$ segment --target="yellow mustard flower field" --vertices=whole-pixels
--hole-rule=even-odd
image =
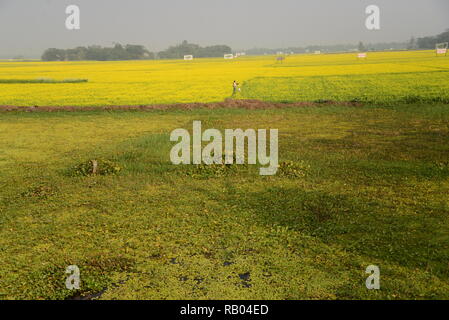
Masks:
[[[50,62],[30,61],[26,62],[0,61],[0,105],[31,106],[96,106],[161,104],[223,101],[232,95],[232,82],[236,79],[243,87],[238,97],[282,102],[323,100],[375,102],[402,101],[407,102],[423,101],[429,102],[445,102],[449,97],[449,57],[436,57],[434,51],[416,51],[412,52],[391,52],[369,53],[367,59],[358,59],[356,53],[287,56],[283,62],[278,62],[274,56],[242,57],[233,60],[215,59],[198,59],[193,61],[165,60],[97,62]],[[83,78],[88,82],[69,81]]]

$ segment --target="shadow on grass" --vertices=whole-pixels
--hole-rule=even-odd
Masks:
[[[279,225],[321,239],[324,243],[340,245],[344,250],[360,255],[390,261],[408,267],[431,270],[437,275],[447,277],[449,273],[447,267],[448,245],[441,222],[449,213],[449,209],[446,205],[436,212],[434,207],[421,205],[421,214],[417,215],[401,212],[396,208],[390,208],[379,202],[371,202],[360,198],[343,195],[335,195],[316,191],[310,192],[295,188],[274,187],[260,193],[244,193],[233,199],[242,207],[253,212],[256,220],[267,226]]]

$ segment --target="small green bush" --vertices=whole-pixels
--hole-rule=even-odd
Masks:
[[[87,161],[75,166],[71,171],[70,175],[75,176],[82,176],[103,175],[108,175],[115,174],[119,173],[122,169],[118,164],[109,160],[101,159],[97,159],[95,160],[91,160]],[[95,169],[95,161],[97,165]]]

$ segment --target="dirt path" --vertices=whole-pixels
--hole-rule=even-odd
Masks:
[[[257,100],[242,100],[226,99],[225,101],[213,103],[190,103],[182,104],[152,105],[130,106],[111,106],[97,107],[63,106],[34,106],[30,107],[12,106],[0,106],[0,112],[20,111],[31,112],[47,112],[70,111],[94,111],[101,110],[105,111],[122,110],[171,110],[175,109],[182,110],[191,110],[201,108],[211,109],[224,108],[260,109],[277,108],[299,107],[314,106],[332,105],[341,106],[351,106],[358,107],[363,106],[359,103],[326,101],[321,103],[309,102],[281,103],[266,102]]]

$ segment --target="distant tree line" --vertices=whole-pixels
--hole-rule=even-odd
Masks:
[[[218,57],[222,57],[226,54],[232,53],[232,49],[226,45],[219,45],[204,47],[194,44],[188,43],[187,41],[183,41],[181,44],[174,46],[169,47],[167,50],[158,53],[158,57],[161,59],[180,59],[187,55],[192,55],[196,58]]]
[[[184,41],[182,43],[157,53],[150,52],[143,45],[126,45],[116,44],[112,47],[93,46],[83,47],[79,47],[72,49],[61,49],[51,48],[46,50],[42,56],[42,60],[47,61],[76,61],[87,60],[102,61],[125,60],[166,59],[181,59],[186,55],[192,55],[196,58],[219,57],[223,57],[223,55],[232,53],[232,49],[226,45],[219,45],[203,47]],[[434,49],[437,43],[449,42],[449,29],[439,35],[419,38],[415,39],[413,36],[409,42],[370,43],[366,44],[360,42],[357,44],[317,45],[302,47],[293,47],[272,49],[264,48],[256,48],[245,51],[249,55],[253,55],[276,54],[280,52],[287,53],[312,53],[316,51],[327,52],[374,51],[417,49]]]
[[[276,54],[280,52],[287,53],[301,54],[304,53],[312,53],[316,51],[320,51],[326,53],[350,52],[353,51],[373,51],[396,50],[403,50],[407,48],[407,42],[370,43],[364,44],[362,41],[357,44],[347,44],[325,45],[314,45],[303,47],[292,47],[272,49],[264,48],[256,48],[245,51],[249,55],[253,55]]]
[[[419,38],[418,39],[412,38],[410,41],[409,46],[412,49],[418,48],[419,49],[435,49],[436,45],[436,44],[440,43],[449,42],[449,29],[444,32],[438,35]]]
[[[84,60],[103,61],[128,60],[142,60],[159,58],[162,59],[181,59],[186,55],[192,55],[196,58],[215,57],[223,57],[224,54],[232,53],[232,49],[228,46],[224,45],[220,45],[204,47],[184,41],[180,44],[169,48],[156,54],[147,50],[143,45],[126,45],[116,44],[112,47],[93,46],[83,47],[79,47],[72,49],[63,49],[51,48],[46,50],[41,57],[43,61],[80,61]]]
[[[125,60],[133,60],[154,59],[154,54],[148,51],[144,46],[138,45],[125,45],[117,44],[113,47],[90,46],[88,47],[79,47],[72,49],[62,49],[50,48],[45,51],[42,56],[42,60],[47,61],[76,61],[87,60],[102,61]]]

